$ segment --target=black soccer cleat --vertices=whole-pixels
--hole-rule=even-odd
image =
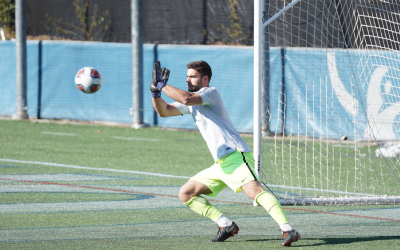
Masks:
[[[230,237],[235,236],[233,235],[238,234],[239,230],[239,227],[233,222],[232,221],[232,225],[227,227],[220,227],[216,237],[212,239],[209,240],[208,243],[213,242],[223,242]]]
[[[290,231],[283,232],[283,237],[282,246],[290,247],[292,242],[298,241],[297,240],[301,237],[299,233],[295,230],[293,229]]]

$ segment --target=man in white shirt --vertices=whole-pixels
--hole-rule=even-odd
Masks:
[[[271,216],[279,225],[283,233],[283,239],[282,246],[289,246],[300,238],[300,234],[291,227],[278,200],[263,189],[254,171],[254,159],[250,148],[243,140],[232,124],[224,105],[220,94],[216,88],[208,86],[212,75],[211,67],[204,61],[197,61],[187,64],[187,75],[188,91],[178,89],[167,84],[169,76],[169,70],[160,66],[161,62],[157,61],[154,67],[150,89],[154,108],[161,117],[166,117],[190,114],[207,144],[215,162],[212,166],[198,173],[182,186],[179,193],[180,200],[187,206],[196,212],[216,222],[220,226],[216,237],[208,242],[222,242],[238,233],[239,227],[213,206],[202,195],[215,196],[227,186],[237,193],[243,190],[247,196],[266,209]],[[177,102],[168,104],[161,98],[161,91]]]

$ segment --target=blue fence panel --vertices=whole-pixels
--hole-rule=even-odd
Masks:
[[[4,41],[0,43],[0,115],[9,116],[16,113],[16,49],[14,41]],[[27,104],[28,108],[27,112],[30,117],[36,117],[37,110],[38,68],[38,41],[28,41],[27,44]]]
[[[271,117],[270,122],[270,130],[278,134],[282,133],[282,123],[285,119],[285,134],[306,135],[311,137],[338,138],[346,134],[349,139],[360,138],[369,139],[374,138],[381,139],[400,138],[400,80],[400,60],[392,60],[399,56],[393,52],[380,52],[344,50],[323,51],[316,49],[305,49],[286,50],[282,61],[282,50],[278,48],[270,48],[270,67],[269,100]],[[86,42],[36,41],[27,41],[27,100],[29,116],[54,119],[92,120],[131,123],[129,110],[132,106],[132,79],[131,44]],[[157,57],[165,67],[171,70],[169,84],[181,89],[187,90],[186,75],[186,63],[197,60],[205,60],[212,66],[213,74],[210,84],[219,90],[225,103],[226,108],[237,130],[241,132],[252,132],[253,126],[253,47],[245,47],[169,45],[156,45],[146,44],[143,48],[143,76],[144,122],[154,126],[155,122],[161,127],[196,128],[195,124],[190,116],[163,118],[156,117],[152,105],[149,88],[154,61]],[[9,116],[16,112],[16,80],[15,41],[0,42],[0,115]],[[103,85],[99,92],[91,95],[80,92],[75,86],[74,77],[77,71],[84,66],[96,67],[103,75]],[[367,117],[375,121],[371,128],[367,123]],[[391,60],[384,66],[380,66],[384,60]],[[166,102],[174,102],[164,95]],[[283,107],[286,100],[285,117]]]
[[[295,134],[306,135],[312,137],[339,138],[344,135],[354,138],[352,118],[349,113],[342,109],[338,100],[334,93],[328,71],[327,52],[314,49],[305,50],[299,49],[297,50],[286,50],[286,68],[285,66],[286,89],[287,98],[286,119],[285,129],[287,134]]]
[[[0,115],[10,115],[16,112],[16,63],[15,56],[16,58],[15,42],[5,41],[0,43]]]
[[[275,134],[282,134],[283,130],[283,117],[284,113],[283,108],[283,84],[282,61],[281,48],[270,48],[269,59],[270,74],[269,75],[270,79],[267,85],[267,91],[269,91],[269,102],[268,100],[270,117],[269,124],[269,131]]]
[[[123,122],[130,122],[129,109],[132,105],[131,48],[131,44],[111,43],[79,42],[43,41],[42,69],[41,118],[89,120]],[[103,76],[103,84],[100,90],[94,94],[85,94],[77,89],[74,82],[74,77],[79,69],[87,66],[97,68]]]
[[[132,105],[132,87],[131,44],[84,42],[47,41],[40,42],[36,41],[28,41],[28,116],[49,119],[63,119],[109,121],[124,123],[130,123],[129,109]],[[199,60],[209,61],[214,73],[210,85],[217,87],[223,97],[227,109],[236,128],[242,132],[251,132],[253,125],[253,49],[249,47],[197,46],[161,45],[155,51],[155,45],[146,44],[143,48],[143,70],[144,122],[152,125],[158,121],[159,126],[186,128],[197,128],[190,116],[167,118],[155,118],[149,90],[149,86],[156,52],[162,65],[171,69],[170,83],[179,88],[187,89],[186,80],[186,64],[192,61]],[[10,115],[16,112],[15,75],[15,42],[5,42],[0,45],[1,54],[10,60],[0,60],[1,64],[0,74],[3,76],[0,82],[1,91],[0,108],[0,115]],[[95,94],[84,94],[77,89],[74,82],[74,76],[79,69],[88,66],[95,67],[100,71],[103,77],[103,87]],[[163,95],[167,102],[173,102],[168,96]]]
[[[152,78],[152,71],[154,67],[154,63],[156,58],[157,50],[156,52],[158,46],[151,44],[145,44],[143,47],[143,103],[143,118],[144,122],[151,125],[155,125],[160,118],[155,115],[155,111],[153,107],[150,92],[150,85]]]
[[[39,68],[40,70],[39,61],[39,41],[27,41],[27,108],[28,108],[27,112],[29,117],[37,117],[38,113],[38,95],[39,87],[38,89],[39,79]]]
[[[353,87],[355,94],[358,110],[356,121],[361,133],[357,135],[365,140],[387,140],[400,139],[400,59],[399,52],[395,51],[353,51],[348,54],[349,60],[356,70],[355,79],[351,79],[355,86]],[[338,67],[343,66],[338,63]],[[369,122],[367,124],[367,117]]]
[[[296,134],[314,137],[334,138],[338,139],[346,135],[350,139],[360,139],[387,140],[400,138],[400,100],[399,95],[400,83],[399,79],[400,71],[400,61],[392,59],[399,56],[393,52],[385,52],[350,50],[341,50],[321,51],[317,49],[304,50],[287,50],[285,60],[286,64],[285,71],[287,101],[285,130],[287,134]]]

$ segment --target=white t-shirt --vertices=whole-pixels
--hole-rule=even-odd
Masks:
[[[205,140],[210,151],[215,161],[216,162],[231,153],[235,151],[235,149],[242,152],[251,152],[250,148],[244,141],[234,127],[226,110],[220,94],[216,88],[212,87],[205,87],[196,92],[196,93],[200,95],[202,99],[202,105],[196,106],[187,106],[178,102],[173,103],[183,115],[187,114],[191,114],[200,132]]]

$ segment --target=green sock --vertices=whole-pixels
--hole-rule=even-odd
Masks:
[[[201,215],[214,221],[215,223],[221,217],[222,213],[217,209],[209,203],[209,201],[201,196],[195,196],[184,204],[194,211]]]
[[[288,221],[278,200],[272,195],[266,192],[261,192],[255,199],[256,203],[264,207],[271,216],[279,225],[284,225],[282,224],[288,223]]]

